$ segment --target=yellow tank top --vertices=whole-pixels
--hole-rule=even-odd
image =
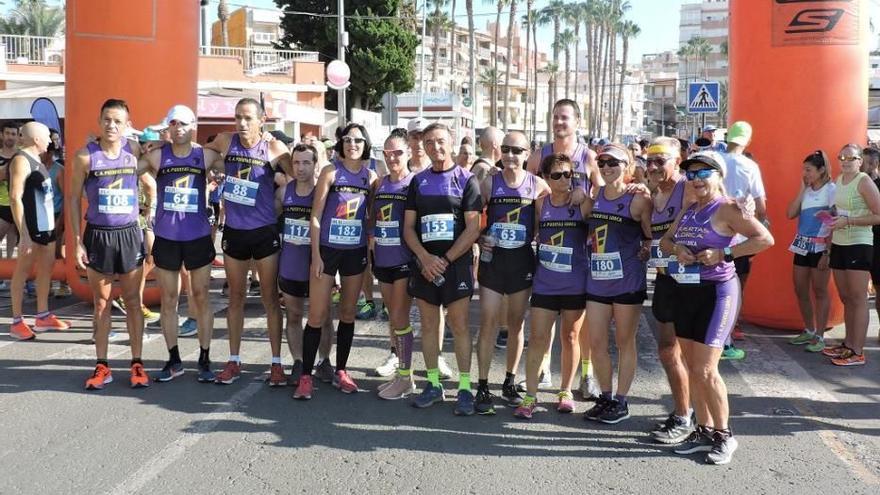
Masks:
[[[858,187],[862,180],[870,180],[867,174],[859,172],[855,178],[846,185],[842,184],[842,175],[836,179],[835,203],[838,216],[861,217],[871,213],[863,197],[858,191]],[[838,245],[857,245],[862,244],[873,245],[873,235],[871,226],[850,226],[833,232],[832,243]]]

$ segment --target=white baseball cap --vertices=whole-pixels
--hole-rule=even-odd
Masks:
[[[414,118],[409,121],[407,125],[407,129],[408,133],[418,132],[422,132],[429,124],[427,120],[423,118]]]
[[[152,126],[147,127],[153,130],[163,130],[169,127],[171,121],[177,121],[188,125],[196,122],[196,118],[193,111],[188,107],[184,105],[175,105],[170,108],[166,116],[160,124],[150,125]]]

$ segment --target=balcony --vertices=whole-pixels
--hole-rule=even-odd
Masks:
[[[288,74],[294,62],[318,62],[318,52],[313,52],[286,50],[277,50],[269,48],[251,48],[231,47],[201,46],[201,55],[206,56],[228,58],[235,58],[241,60],[246,75],[277,74]]]
[[[0,44],[3,48],[4,54],[4,60],[6,64],[25,65],[62,66],[65,42],[63,37],[49,37],[2,34],[0,38]]]

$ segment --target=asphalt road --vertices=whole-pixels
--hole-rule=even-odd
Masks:
[[[264,382],[270,353],[258,299],[249,299],[243,351],[245,377],[229,387],[196,383],[193,363],[198,351],[196,338],[181,339],[181,351],[189,370],[182,378],[139,391],[127,388],[128,346],[111,344],[111,362],[117,381],[98,393],[83,390],[83,383],[93,367],[94,351],[90,344],[91,310],[86,304],[68,299],[54,301],[58,314],[74,322],[72,332],[40,334],[34,342],[16,342],[0,337],[0,493],[505,493],[544,489],[554,493],[610,491],[616,493],[880,493],[880,373],[876,316],[872,316],[866,367],[837,369],[822,358],[786,344],[787,334],[747,326],[746,361],[721,364],[730,394],[732,427],[741,444],[731,465],[707,467],[699,456],[681,457],[647,439],[646,432],[666,415],[671,400],[652,336],[653,321],[646,306],[638,336],[639,368],[631,396],[631,418],[615,426],[582,421],[580,413],[588,407],[579,402],[577,415],[556,414],[552,390],[538,397],[546,408],[529,423],[517,420],[502,406],[495,417],[455,417],[452,399],[426,410],[415,410],[404,401],[388,402],[376,398],[375,389],[384,379],[367,375],[386,356],[386,327],[382,321],[358,322],[350,369],[364,392],[348,396],[320,383],[311,402],[292,401],[292,388],[270,389]],[[218,312],[212,358],[219,363],[227,358],[225,299],[219,295],[220,279],[213,281],[212,299]],[[158,330],[149,330],[144,356],[148,370],[160,368],[167,354]],[[502,382],[504,351],[497,351],[490,381]],[[10,324],[9,298],[0,298],[0,329]],[[473,300],[470,327],[476,332],[479,301]],[[115,316],[114,326],[123,328],[122,315]],[[414,367],[424,369],[418,351]],[[836,328],[831,337],[842,337],[842,328]]]

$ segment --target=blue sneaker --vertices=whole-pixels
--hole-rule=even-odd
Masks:
[[[181,362],[174,363],[168,360],[163,368],[163,369],[154,375],[153,380],[157,382],[168,382],[184,374],[184,368]]]
[[[375,302],[371,301],[365,301],[363,304],[358,306],[358,310],[355,317],[359,320],[371,320],[375,318],[378,312]]]
[[[180,325],[178,335],[180,337],[189,337],[197,334],[197,320],[187,317],[184,322]]]
[[[210,362],[206,362],[208,363],[199,364],[198,369],[198,373],[197,378],[200,383],[215,383],[215,373],[212,371]]]
[[[444,401],[444,394],[442,386],[443,385],[435,387],[428,383],[420,394],[416,396],[412,402],[412,406],[418,408],[426,408],[431,406],[436,403]]]
[[[475,400],[473,395],[470,390],[458,390],[456,406],[453,413],[458,416],[469,416],[475,414]]]

